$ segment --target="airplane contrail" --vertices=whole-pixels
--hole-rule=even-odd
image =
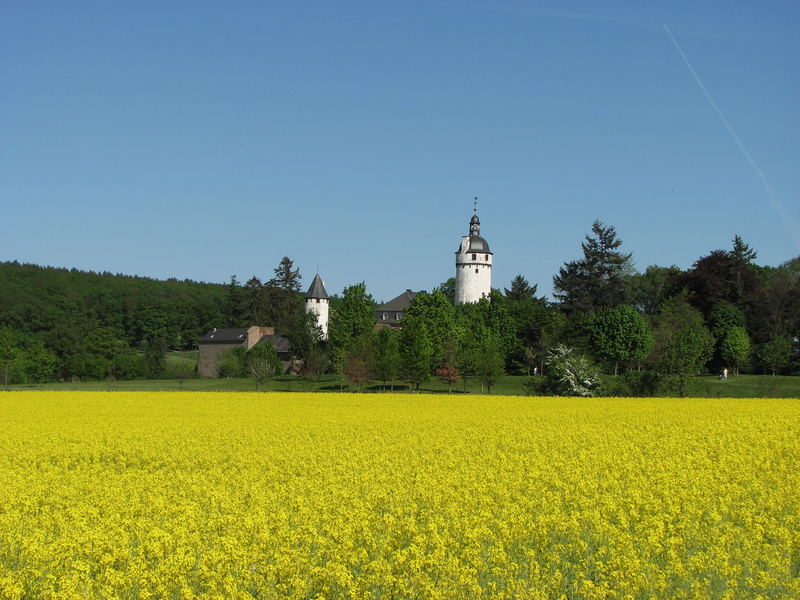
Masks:
[[[662,24],[664,29],[709,103],[721,120],[723,124],[733,138],[742,154],[762,183],[772,207],[778,214],[791,233],[796,245],[800,250],[800,226],[791,216],[775,193],[767,180],[765,175],[750,154],[734,129],[716,103],[666,24]]]

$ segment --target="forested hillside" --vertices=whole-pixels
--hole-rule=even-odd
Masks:
[[[55,374],[60,378],[86,377],[103,378],[111,374],[120,377],[148,376],[158,366],[162,352],[168,348],[187,348],[195,346],[200,336],[211,327],[224,325],[223,311],[226,291],[225,285],[172,280],[160,281],[149,278],[46,267],[4,261],[0,266],[0,326],[3,339],[0,343],[4,372],[0,373],[0,383],[13,374],[13,380],[39,380]],[[147,356],[153,357],[148,365]]]

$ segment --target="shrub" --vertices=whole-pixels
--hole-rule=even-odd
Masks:
[[[244,377],[246,368],[245,358],[246,354],[244,347],[240,346],[223,353],[218,364],[218,377]]]
[[[559,345],[550,351],[547,361],[548,369],[546,376],[548,391],[556,395],[589,397],[594,395],[600,384],[599,373],[596,367],[592,365],[586,357],[563,345]]]

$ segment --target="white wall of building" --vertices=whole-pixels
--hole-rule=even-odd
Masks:
[[[321,328],[323,335],[323,339],[328,339],[329,307],[329,300],[325,298],[321,299],[313,298],[306,298],[306,311],[315,314],[317,318],[317,323]]]
[[[468,252],[470,236],[463,236],[459,250],[456,254],[456,284],[455,303],[476,303],[483,297],[489,297],[491,292],[491,278],[493,255],[489,253]]]

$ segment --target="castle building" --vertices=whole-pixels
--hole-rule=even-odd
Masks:
[[[407,289],[406,291],[386,303],[377,305],[374,310],[375,320],[376,323],[374,328],[376,331],[386,327],[390,327],[396,329],[400,328],[400,322],[414,298],[420,293]]]
[[[493,255],[485,239],[480,236],[480,222],[477,214],[473,214],[469,224],[469,234],[462,237],[461,243],[456,253],[456,273],[455,300],[456,304],[477,302],[483,297],[489,298],[491,291],[491,276],[493,260]]]
[[[317,318],[317,323],[322,331],[323,339],[328,339],[329,307],[329,298],[319,274],[316,274],[305,296],[306,302],[306,311],[315,314]]]

